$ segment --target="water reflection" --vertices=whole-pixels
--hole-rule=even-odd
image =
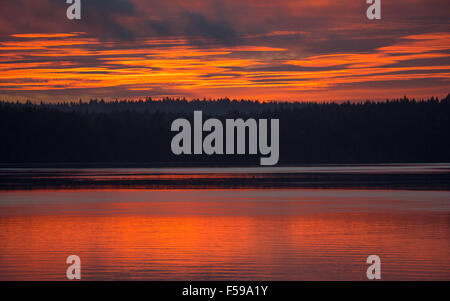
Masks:
[[[82,278],[86,280],[227,280],[365,280],[365,258],[374,253],[382,258],[382,276],[384,280],[441,279],[450,280],[450,191],[354,190],[332,189],[216,190],[60,190],[0,191],[0,280],[65,280],[65,258],[72,253],[82,258]]]

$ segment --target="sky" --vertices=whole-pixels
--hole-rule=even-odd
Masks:
[[[366,16],[368,5],[365,0],[176,0],[81,0],[81,20],[69,20],[65,14],[69,5],[63,0],[2,0],[0,15],[0,100],[28,100],[49,102],[96,98],[113,99],[136,99],[145,97],[228,98],[289,101],[381,100],[406,96],[420,99],[432,96],[445,97],[450,91],[450,0],[381,0],[381,20],[368,20]]]

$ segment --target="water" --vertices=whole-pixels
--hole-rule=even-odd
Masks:
[[[82,259],[82,280],[366,280],[366,257],[373,254],[380,256],[382,263],[382,280],[450,280],[450,190],[365,189],[355,188],[326,189],[294,188],[268,189],[238,188],[169,189],[115,188],[109,186],[93,189],[64,187],[32,190],[16,189],[0,190],[0,280],[66,280],[66,257],[75,253]],[[123,180],[149,174],[158,174],[168,178],[177,173],[176,181],[183,181],[181,174],[193,175],[193,170],[97,170],[75,171],[78,176],[90,176],[92,181],[102,180],[92,175],[119,176]],[[8,170],[2,172],[39,175],[45,172],[47,177],[75,177],[74,170]],[[426,173],[441,172],[449,166],[443,165],[418,169],[413,166],[402,166],[400,171],[394,167],[391,173],[420,172]],[[204,177],[222,177],[230,171],[214,170],[202,171]],[[379,168],[357,168],[360,173],[380,172]]]

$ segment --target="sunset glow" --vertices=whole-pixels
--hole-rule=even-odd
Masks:
[[[123,16],[117,11],[106,9],[101,18],[98,12],[86,13],[86,19],[75,24],[63,19],[64,15],[55,18],[56,27],[47,23],[25,30],[20,21],[5,17],[0,26],[0,95],[3,99],[62,100],[76,100],[80,98],[101,97],[106,99],[151,97],[223,97],[306,101],[310,100],[373,99],[407,95],[413,97],[444,96],[448,93],[450,73],[450,38],[448,22],[440,23],[437,18],[432,25],[426,27],[406,18],[414,14],[426,19],[444,4],[437,0],[435,6],[420,10],[420,1],[399,1],[405,4],[414,4],[404,15],[398,16],[395,9],[399,4],[385,4],[384,19],[374,23],[364,20],[364,6],[347,3],[339,5],[333,1],[282,1],[278,4],[265,1],[245,1],[241,5],[234,1],[219,4],[231,14],[219,16],[218,8],[207,1],[171,1],[173,6],[163,5],[157,9],[167,12],[155,19],[155,5],[139,0],[128,2],[129,16]],[[167,33],[155,33],[155,28],[139,28],[143,21],[167,27]],[[129,33],[125,38],[104,27],[112,24]],[[286,23],[268,14],[271,9],[285,18]],[[55,4],[52,14],[65,8]],[[12,4],[7,5],[13,14],[17,8]],[[265,24],[264,20],[273,20],[272,25]],[[338,10],[335,15],[331,14],[332,9]],[[319,24],[311,18],[324,21]],[[247,20],[243,11],[252,18]]]

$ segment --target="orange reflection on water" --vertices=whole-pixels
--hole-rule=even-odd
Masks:
[[[82,258],[82,279],[208,280],[231,279],[273,280],[365,280],[365,258],[373,253],[382,257],[382,275],[385,280],[430,279],[450,279],[449,249],[450,245],[450,221],[448,211],[436,210],[432,202],[441,203],[448,195],[440,193],[427,200],[432,210],[414,210],[423,206],[415,200],[408,204],[398,193],[386,191],[387,196],[374,195],[363,199],[352,191],[342,190],[321,192],[317,190],[239,191],[212,190],[208,191],[93,191],[45,191],[22,193],[20,199],[15,192],[1,192],[0,239],[0,280],[22,279],[31,280],[51,279],[65,280],[65,258],[74,253]],[[24,200],[40,193],[46,195],[49,203],[39,204]],[[117,201],[113,194],[123,199],[127,194],[130,201]],[[61,202],[49,202],[59,198]],[[3,202],[8,198],[14,202]],[[406,208],[400,210],[398,204]]]

